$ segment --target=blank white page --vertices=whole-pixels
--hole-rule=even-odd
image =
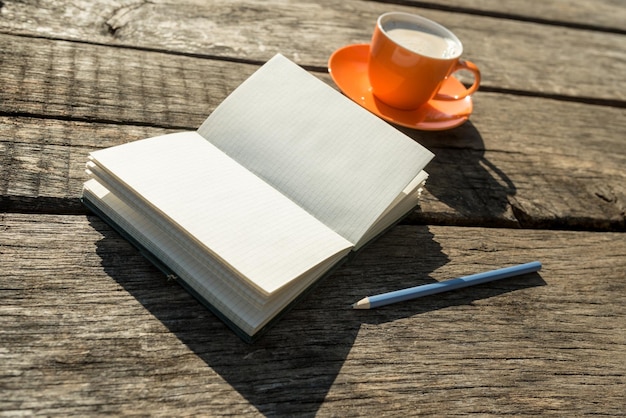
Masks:
[[[334,254],[350,247],[350,243],[230,158],[195,132],[186,132],[147,139],[93,152],[90,157],[100,167],[125,184],[146,204],[151,205],[217,257],[221,259],[263,293],[270,294]]]
[[[350,241],[355,244],[433,157],[431,153],[411,139],[347,98],[281,55],[277,55],[237,88],[209,117],[198,130],[201,135]]]

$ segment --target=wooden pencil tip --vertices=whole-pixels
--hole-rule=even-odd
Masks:
[[[370,307],[369,299],[367,297],[365,298],[360,300],[352,305],[352,308],[355,309],[369,309]]]

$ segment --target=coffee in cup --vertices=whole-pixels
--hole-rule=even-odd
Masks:
[[[469,61],[460,59],[463,49],[461,42],[451,31],[436,23],[420,16],[398,12],[390,12],[382,15],[378,18],[370,46],[368,69],[368,75],[373,95],[383,102],[395,108],[409,110],[416,109],[432,99],[441,100],[460,100],[475,92],[480,84],[480,72],[477,66]],[[458,70],[467,70],[473,73],[474,79],[472,86],[459,95],[451,96],[440,94],[439,90],[444,81]]]

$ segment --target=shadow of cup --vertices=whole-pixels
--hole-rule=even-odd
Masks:
[[[485,156],[485,148],[483,138],[472,123],[468,121],[455,129],[431,132],[419,131],[399,127],[400,130],[433,152],[436,156],[425,169],[429,174],[421,204],[421,210],[411,215],[408,219],[421,223],[457,225],[477,225],[495,227],[518,227],[508,199],[516,194],[516,187],[509,177]]]

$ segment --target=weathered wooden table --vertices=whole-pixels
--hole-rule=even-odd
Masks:
[[[387,416],[479,414],[490,415],[620,415],[626,412],[626,8],[621,0],[484,1],[438,0],[398,2],[307,0],[66,1],[1,1],[0,13],[0,415],[90,416],[95,415],[252,415]],[[437,154],[428,169],[431,175],[420,209],[322,284],[255,345],[246,345],[175,283],[169,282],[123,239],[79,204],[87,152],[161,133],[195,129],[236,86],[278,51],[330,84],[325,62],[334,50],[346,44],[368,42],[377,15],[390,10],[410,11],[434,19],[454,30],[465,44],[464,56],[481,66],[484,84],[474,98],[475,111],[469,123],[445,133],[404,131]],[[543,261],[544,269],[536,274],[368,311],[353,311],[349,305],[363,296],[533,260]]]

